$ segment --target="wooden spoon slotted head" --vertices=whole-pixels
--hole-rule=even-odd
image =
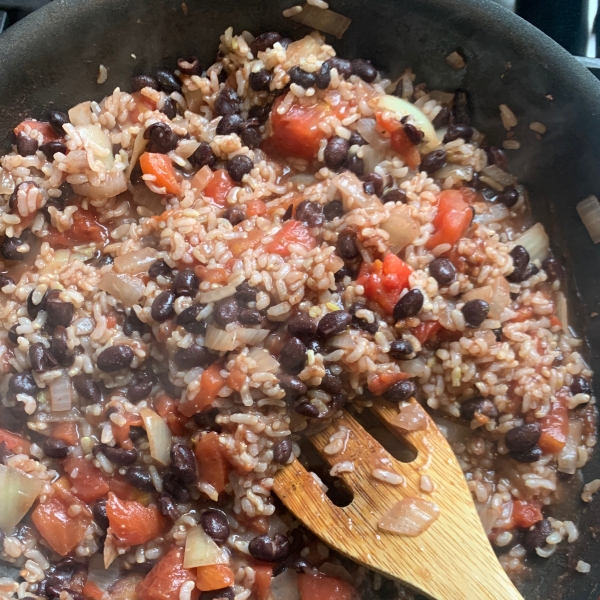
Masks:
[[[316,480],[296,459],[277,474],[274,489],[287,508],[309,529],[327,544],[342,554],[386,576],[400,580],[416,591],[436,600],[524,600],[497,560],[482,526],[457,459],[448,443],[434,422],[413,399],[412,404],[423,413],[423,424],[418,431],[402,431],[402,437],[419,453],[414,461],[405,464],[394,458],[347,412],[323,430],[308,439],[330,466],[348,462],[354,470],[338,473],[354,494],[353,502],[342,508],[334,505]],[[379,526],[382,517],[405,499],[418,502],[423,500],[440,509],[437,517],[424,531],[414,536],[388,532]],[[400,432],[394,421],[399,411],[377,400],[372,409],[380,420],[397,436]],[[347,428],[342,449],[332,455],[324,451],[332,435]],[[403,483],[394,485],[373,476],[375,468],[402,476]],[[422,490],[423,475],[433,484],[433,491],[426,493]]]

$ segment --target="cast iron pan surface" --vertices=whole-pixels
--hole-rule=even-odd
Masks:
[[[508,151],[511,168],[529,190],[534,213],[550,233],[553,249],[564,259],[570,275],[571,311],[578,332],[585,332],[590,348],[590,362],[596,373],[600,373],[600,318],[590,316],[600,312],[599,250],[593,245],[576,212],[575,204],[589,194],[600,194],[600,83],[554,42],[522,20],[488,0],[330,0],[331,8],[353,19],[342,40],[330,40],[342,56],[367,58],[392,77],[412,65],[419,82],[427,82],[430,88],[452,91],[459,87],[469,90],[475,125],[489,136],[491,143],[499,145],[505,134],[499,118],[498,105],[506,102],[520,118],[515,137],[523,144],[519,151]],[[281,11],[295,3],[290,0],[221,0],[214,2],[203,0],[111,0],[56,0],[11,28],[0,37],[0,137],[3,152],[10,147],[9,131],[25,117],[44,118],[49,108],[64,110],[85,99],[100,99],[118,86],[128,91],[132,74],[152,73],[160,66],[174,68],[178,56],[197,55],[205,67],[214,61],[219,37],[228,26],[257,33],[274,29],[295,39],[308,31],[281,16]],[[563,507],[557,507],[550,516],[575,519],[581,532],[577,543],[563,545],[550,559],[533,559],[533,575],[521,584],[525,599],[597,600],[600,594],[600,546],[595,543],[596,532],[600,530],[600,495],[588,506],[579,501],[580,479],[574,476],[568,484],[577,489]],[[467,60],[467,68],[455,73],[443,58],[459,47]],[[584,470],[585,482],[600,477],[600,453],[596,453]],[[531,121],[541,121],[548,127],[542,141],[527,127]],[[96,79],[100,62],[110,69],[107,83],[98,86]],[[592,564],[591,574],[578,574],[574,568],[579,558]],[[581,299],[574,300],[576,289]]]

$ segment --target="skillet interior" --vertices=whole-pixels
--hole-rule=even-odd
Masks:
[[[590,318],[591,313],[600,312],[600,276],[597,268],[600,252],[592,243],[575,211],[575,204],[589,194],[600,193],[600,169],[596,168],[600,147],[600,84],[560,47],[533,27],[488,0],[331,0],[331,7],[354,19],[348,31],[334,46],[343,56],[369,58],[381,70],[396,76],[408,65],[432,88],[452,90],[461,87],[470,90],[476,126],[487,133],[493,143],[499,144],[505,135],[498,114],[498,103],[506,102],[520,118],[515,137],[522,142],[522,150],[510,152],[511,169],[530,190],[534,213],[550,233],[554,249],[566,260],[572,291],[577,290],[581,299],[570,306],[579,333],[585,331],[590,345],[592,368],[600,373],[600,317]],[[206,66],[214,60],[219,35],[231,24],[237,33],[246,28],[256,33],[274,29],[296,38],[307,31],[281,16],[281,11],[292,4],[291,0],[221,0],[216,4],[203,0],[129,0],[56,0],[9,30],[0,39],[0,137],[4,151],[10,146],[8,132],[25,116],[42,118],[50,107],[63,110],[84,99],[101,98],[118,85],[127,90],[131,75],[152,71],[161,66],[174,67],[177,56],[196,54]],[[522,585],[526,599],[596,600],[600,589],[599,553],[594,543],[600,515],[600,500],[584,506],[576,495],[568,511],[580,527],[580,540],[547,560],[536,560],[534,575]],[[467,58],[468,67],[457,73],[446,64],[443,57],[460,47]],[[584,470],[585,481],[600,477],[600,457],[597,453]],[[537,140],[527,124],[539,120],[549,128],[542,141]],[[98,86],[96,78],[100,62],[109,68],[108,82]],[[574,566],[580,558],[593,565],[589,575],[575,573]],[[572,486],[581,486],[574,476]],[[552,516],[563,517],[558,510]]]

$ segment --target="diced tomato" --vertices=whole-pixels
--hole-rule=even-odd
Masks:
[[[266,205],[264,201],[259,199],[254,199],[246,204],[246,215],[248,218],[254,216],[261,216],[267,213],[267,209]]]
[[[151,503],[152,499],[151,493],[143,491],[135,487],[126,481],[124,477],[117,473],[112,476],[107,478],[107,482],[109,486],[109,491],[115,494],[119,499],[129,501],[135,501],[147,506]]]
[[[569,392],[568,388],[564,387],[557,392],[556,397],[551,400],[551,407],[549,413],[540,420],[541,435],[538,443],[543,452],[554,454],[560,451],[565,445],[567,440],[569,428],[568,402]]]
[[[205,267],[204,265],[197,265],[195,268],[195,274],[203,281],[207,281],[211,283],[224,284],[226,283],[230,273],[224,265],[213,265],[209,267]]]
[[[434,232],[426,244],[427,249],[432,249],[441,244],[449,244],[452,246],[465,234],[472,220],[473,213],[469,204],[465,202],[464,197],[460,190],[445,190],[440,193],[437,212],[433,220]]]
[[[403,127],[400,127],[391,134],[391,143],[393,150],[397,152],[401,156],[408,167],[414,170],[420,165],[421,157],[418,149],[411,141],[405,132]]]
[[[179,596],[182,585],[188,581],[196,579],[192,571],[183,567],[183,562],[184,550],[174,546],[153,568],[146,577],[136,588],[136,593],[139,600],[179,600]],[[197,600],[199,593],[197,590],[192,591],[192,600]]]
[[[215,432],[210,432],[204,434],[195,444],[194,449],[195,455],[198,463],[201,479],[213,486],[220,495],[223,492],[228,481],[228,476],[231,469],[227,460],[222,446],[220,443],[218,434]]]
[[[60,137],[51,125],[47,122],[42,122],[34,120],[25,120],[18,125],[14,130],[15,135],[25,131],[27,125],[32,130],[41,133],[43,137],[43,143],[58,140]]]
[[[83,589],[83,595],[85,600],[108,600],[109,597],[107,593],[101,589],[94,583],[90,581],[87,581]]]
[[[108,230],[98,222],[95,212],[88,210],[84,210],[80,206],[73,215],[73,226],[68,230],[64,232],[60,232],[53,227],[49,228],[48,234],[42,238],[53,246],[63,247],[67,248],[77,244],[96,243],[105,243],[108,239]]]
[[[212,199],[217,205],[221,206],[225,205],[227,195],[232,188],[237,186],[225,169],[217,169],[212,175],[205,187],[202,193],[205,196]]]
[[[550,323],[551,327],[556,327],[561,328],[562,326],[562,324],[559,318],[555,315],[551,315],[550,318]]]
[[[341,579],[319,575],[315,576],[303,573],[298,576],[298,586],[302,600],[359,600],[359,594],[353,586]]]
[[[68,476],[72,486],[71,491],[75,496],[86,503],[90,503],[106,495],[110,489],[108,483],[103,473],[89,461],[82,458],[71,457],[66,459],[64,466],[65,472]]]
[[[198,392],[194,397],[179,405],[179,410],[181,414],[187,417],[192,417],[195,413],[200,412],[209,407],[218,395],[220,391],[226,384],[226,379],[223,378],[220,373],[222,367],[220,363],[215,363],[202,372],[201,379],[200,388]]]
[[[227,379],[227,385],[236,391],[239,392],[246,380],[246,375],[239,367],[235,366],[231,370]]]
[[[77,424],[72,422],[63,422],[61,423],[57,423],[52,426],[52,437],[64,441],[69,446],[73,446],[79,442],[79,434]]]
[[[136,501],[130,501],[120,500],[112,491],[108,496],[106,509],[111,529],[117,540],[119,545],[130,546],[142,544],[160,535],[164,528],[164,520],[158,509],[154,506],[146,506]]]
[[[515,500],[513,503],[511,518],[512,521],[516,527],[525,528],[529,528],[537,522],[543,519],[539,504],[535,502],[531,502],[520,500]]]
[[[121,414],[126,422],[124,425],[118,425],[111,421],[111,427],[116,441],[121,448],[130,449],[133,447],[130,437],[130,429],[134,426],[143,426],[143,421],[139,415],[124,410]]]
[[[421,323],[416,327],[411,330],[411,333],[418,339],[421,344],[423,344],[430,339],[442,328],[441,324],[437,321],[427,321]]]
[[[168,426],[172,434],[180,436],[189,433],[189,430],[184,426],[189,422],[190,418],[182,414],[179,410],[177,401],[167,395],[163,394],[157,398],[154,402],[156,412],[165,419]]]
[[[290,244],[297,244],[308,250],[313,249],[316,245],[316,240],[304,223],[294,220],[289,220],[284,225],[273,237],[272,241],[265,247],[266,252],[275,253],[284,256],[289,256],[290,252]]]
[[[265,233],[258,229],[247,232],[245,237],[241,238],[235,238],[228,241],[227,244],[233,256],[237,258],[244,252],[250,249],[253,249],[259,246]]]
[[[528,320],[532,318],[533,314],[533,309],[529,306],[519,308],[516,312],[516,316],[509,320],[512,322],[523,322]]]
[[[253,588],[254,595],[256,596],[256,600],[270,600],[270,590],[271,586],[273,569],[272,565],[266,564],[253,564],[252,567],[255,572],[255,578]]]
[[[170,158],[164,154],[144,152],[140,157],[140,165],[144,175],[153,175],[156,179],[151,183],[160,188],[165,188],[166,192],[172,194],[176,195],[180,194],[181,190],[179,178]]]
[[[29,454],[31,443],[19,435],[8,431],[4,429],[0,429],[0,443],[4,442],[9,450],[16,454]]]
[[[68,555],[84,537],[87,529],[92,522],[92,518],[88,511],[81,511],[78,515],[73,517],[68,514],[68,508],[59,498],[53,498],[37,506],[32,513],[32,521],[39,532],[53,550],[62,556]]]
[[[378,304],[387,314],[391,315],[402,291],[408,286],[408,282],[412,269],[397,256],[390,253],[385,257],[384,261],[376,260],[370,264],[363,262],[356,283],[363,286],[365,295],[368,299]]]
[[[145,96],[140,92],[135,92],[130,95],[133,97],[135,103],[135,107],[129,111],[129,116],[132,123],[137,124],[139,119],[139,115],[145,113],[143,112],[152,111],[156,109],[156,104],[149,98]]]
[[[367,378],[369,391],[378,396],[382,394],[395,383],[409,378],[409,374],[401,372],[397,373],[388,372],[379,374],[374,373],[370,373]]]
[[[221,589],[231,586],[234,582],[234,576],[233,572],[229,566],[222,564],[217,564],[198,567],[197,570],[197,587],[200,591],[205,592]]]
[[[268,532],[269,526],[269,517],[265,515],[254,517],[249,517],[244,514],[246,513],[240,513],[240,515],[236,515],[236,519],[248,530],[252,531],[258,534],[264,534]]]
[[[375,116],[378,126],[380,127],[389,133],[392,133],[397,130],[400,126],[400,121],[392,116],[394,114],[389,111],[377,111]]]

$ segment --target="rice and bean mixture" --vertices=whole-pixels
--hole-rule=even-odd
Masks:
[[[0,306],[1,405],[0,456],[0,559],[20,569],[20,579],[0,578],[0,598],[188,600],[411,598],[409,591],[333,553],[295,521],[271,494],[275,473],[300,454],[300,438],[324,427],[346,406],[360,412],[382,398],[402,409],[412,396],[430,411],[455,449],[485,528],[510,574],[526,573],[528,552],[548,557],[560,542],[578,538],[575,524],[551,517],[567,478],[586,463],[596,438],[590,371],[580,354],[581,343],[568,329],[561,262],[551,254],[544,229],[530,221],[526,192],[507,171],[506,156],[470,124],[467,94],[427,90],[409,69],[392,82],[366,60],[344,60],[316,33],[294,42],[275,33],[233,35],[231,28],[222,36],[218,61],[205,70],[194,57],[178,60],[176,70],[134,76],[130,93],[117,89],[110,96],[16,126],[16,145],[0,162],[1,301]],[[381,484],[397,485],[391,474],[377,468],[372,477]],[[436,485],[423,478],[424,499]],[[334,454],[343,431],[329,445]]]

